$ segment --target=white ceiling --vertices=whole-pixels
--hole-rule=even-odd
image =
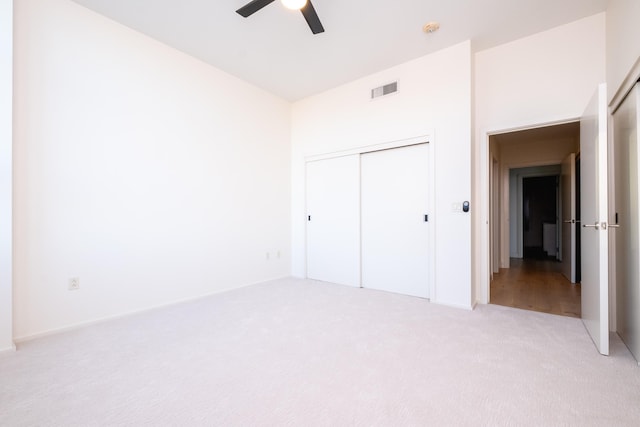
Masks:
[[[326,32],[313,36],[300,12],[286,10],[278,0],[246,19],[234,12],[250,0],[73,0],[78,3],[266,90],[291,101],[297,100],[466,40],[472,40],[475,52],[570,22],[605,10],[607,0],[313,0],[313,4],[325,28]],[[432,34],[422,33],[423,24],[433,20],[441,22],[441,30]]]

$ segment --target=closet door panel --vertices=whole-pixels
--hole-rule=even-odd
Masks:
[[[428,144],[417,145],[363,154],[361,158],[361,219],[362,241],[362,287],[428,298],[429,294],[428,271],[428,229],[425,217],[428,213]]]
[[[347,156],[308,162],[306,167],[307,245],[307,278],[360,287],[360,184],[359,155]]]

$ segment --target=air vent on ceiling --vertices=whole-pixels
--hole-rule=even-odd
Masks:
[[[371,90],[371,99],[374,99],[383,96],[391,94],[397,92],[398,88],[398,81],[391,83],[375,88]]]

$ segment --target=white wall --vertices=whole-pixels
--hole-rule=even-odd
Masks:
[[[14,248],[15,336],[19,339],[70,326],[187,299],[285,275],[290,272],[290,104],[67,0],[22,0],[16,3],[15,46],[15,244]],[[67,291],[68,278],[80,277],[79,291]]]
[[[607,79],[609,100],[616,93],[632,68],[640,58],[640,0],[609,0],[607,4],[606,28],[607,38],[606,42],[607,54]],[[636,80],[640,75],[634,74]]]
[[[488,167],[488,133],[572,120],[580,117],[598,84],[605,81],[605,13],[596,15],[490,49],[475,54],[475,108],[476,116],[475,137],[479,150],[474,159],[475,165],[474,193],[482,204],[476,208],[481,211],[474,221],[475,256],[478,261],[474,275],[478,301],[486,303],[489,272],[487,255],[488,247]]]
[[[293,274],[305,277],[305,198],[304,171],[305,157],[368,145],[406,139],[428,134],[435,136],[431,147],[435,160],[435,209],[432,217],[435,222],[435,293],[431,299],[439,303],[465,307],[471,307],[470,271],[471,265],[470,214],[452,212],[452,204],[470,200],[471,70],[471,56],[470,43],[466,42],[441,51],[366,77],[326,92],[295,103],[293,107],[292,152],[292,234]],[[369,99],[371,88],[399,80],[399,93],[373,101]]]
[[[13,348],[12,333],[12,136],[13,46],[13,0],[0,0],[0,351]]]
[[[598,84],[605,81],[605,14],[601,13],[560,27],[477,53],[476,58],[476,107],[477,129],[493,130],[547,123],[580,117]]]

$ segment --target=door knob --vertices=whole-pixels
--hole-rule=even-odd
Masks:
[[[601,223],[597,222],[594,224],[584,224],[583,227],[586,228],[595,228],[596,230],[600,229],[600,224]],[[606,226],[605,227],[606,229]]]

